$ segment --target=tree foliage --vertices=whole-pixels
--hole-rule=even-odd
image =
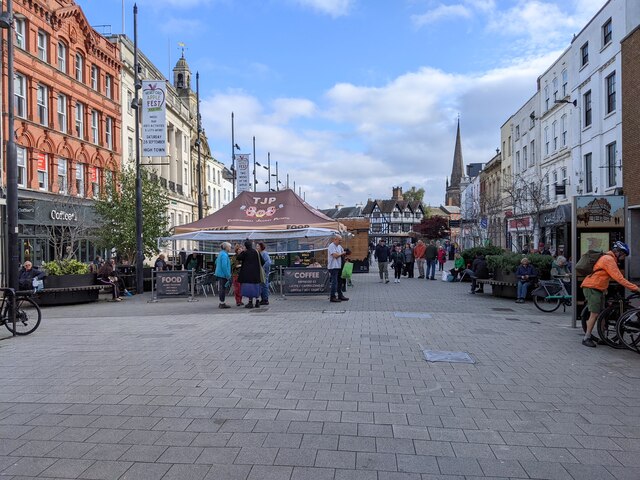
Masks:
[[[134,168],[129,167],[119,174],[115,183],[107,184],[102,198],[96,202],[95,208],[102,221],[98,233],[100,246],[109,249],[115,247],[119,254],[132,259],[136,257],[136,174]],[[157,237],[169,236],[167,210],[169,199],[158,181],[151,178],[148,172],[142,169],[141,173],[142,183],[143,231],[143,248],[145,257],[153,256],[158,253]]]
[[[413,185],[409,191],[403,192],[403,200],[412,202],[416,201],[422,203],[424,198],[425,192],[425,188],[417,188]]]
[[[429,239],[437,240],[449,237],[450,231],[447,218],[442,216],[434,216],[436,215],[427,218],[423,218],[419,224],[414,226],[414,231]]]

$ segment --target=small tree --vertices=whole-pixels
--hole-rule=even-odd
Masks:
[[[428,218],[424,218],[418,225],[413,226],[415,232],[420,234],[428,239],[440,239],[448,237],[450,233],[450,231],[447,218],[440,216],[432,216]]]
[[[101,247],[109,249],[113,247],[122,255],[134,259],[137,250],[136,241],[136,174],[134,168],[130,167],[121,172],[118,176],[116,182],[106,185],[104,194],[100,200],[96,202],[95,208],[102,222],[98,230],[99,243]],[[143,252],[146,257],[158,254],[157,237],[169,236],[167,215],[168,197],[158,181],[152,180],[149,174],[143,168],[141,172],[142,185],[143,229]]]
[[[425,188],[417,188],[413,185],[409,191],[403,193],[403,200],[411,202],[418,202],[422,203],[424,198],[425,192]]]

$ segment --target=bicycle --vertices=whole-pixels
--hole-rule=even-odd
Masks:
[[[572,305],[572,295],[567,291],[564,282],[561,280],[564,276],[547,281],[543,280],[539,280],[538,287],[532,293],[534,305],[540,310],[546,313],[550,313],[556,311],[562,304],[564,312],[566,308]]]
[[[620,319],[632,308],[631,301],[640,298],[640,294],[634,293],[626,297],[616,293],[613,299],[607,302],[608,306],[602,310],[597,319],[596,324],[598,335],[605,343],[611,347],[619,349],[627,348],[618,332],[618,324]]]
[[[27,335],[34,332],[38,327],[41,321],[41,312],[40,308],[34,300],[30,296],[34,292],[28,291],[21,291],[15,292],[16,298],[15,302],[16,312],[15,331],[13,322],[10,316],[10,303],[8,300],[7,289],[3,289],[5,293],[2,298],[2,302],[0,305],[0,325],[4,324],[7,329],[13,334],[18,335]]]
[[[623,346],[629,349],[634,350],[638,353],[640,353],[640,308],[633,308],[622,315],[616,323],[616,334]]]

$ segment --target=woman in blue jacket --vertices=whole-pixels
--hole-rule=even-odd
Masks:
[[[225,303],[226,291],[231,280],[231,264],[228,252],[231,250],[231,244],[227,242],[223,242],[221,245],[221,250],[216,260],[215,276],[216,276],[218,282],[219,298],[220,301],[219,308],[224,309],[231,308]]]

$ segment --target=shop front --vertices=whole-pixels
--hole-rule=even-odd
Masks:
[[[18,212],[20,263],[28,260],[37,266],[54,259],[71,257],[83,262],[88,263],[94,259],[96,255],[101,254],[95,246],[95,231],[98,224],[97,216],[90,201],[69,197],[56,196],[31,192],[20,192],[20,197],[18,203]]]
[[[540,218],[540,243],[543,248],[546,243],[550,248],[551,252],[557,255],[571,256],[571,215],[572,213],[570,204],[562,204],[551,210],[542,212]]]

